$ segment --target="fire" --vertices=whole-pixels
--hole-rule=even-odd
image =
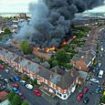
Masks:
[[[39,51],[41,49],[38,47],[34,47],[33,50],[35,51]]]
[[[56,47],[55,49],[55,46],[48,48],[45,49],[45,53],[46,51],[47,53],[51,51],[55,51]]]
[[[63,45],[67,45],[67,41],[65,41],[61,44]]]

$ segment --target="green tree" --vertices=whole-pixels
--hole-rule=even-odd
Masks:
[[[27,101],[23,101],[21,105],[29,105]]]
[[[102,102],[100,103],[105,103],[105,95],[102,96],[100,101]]]
[[[63,66],[64,64],[69,62],[70,58],[69,60],[68,56],[64,50],[61,50],[57,52],[56,55],[56,59],[58,62],[59,66]]]
[[[21,105],[22,100],[21,99],[18,95],[15,95],[13,98],[13,100],[11,102],[12,105]]]
[[[10,101],[12,101],[12,100],[15,95],[16,94],[12,92],[7,95],[9,96],[7,96]]]
[[[20,47],[24,54],[31,54],[32,53],[32,49],[28,41],[26,40],[25,40],[21,42]]]
[[[5,28],[4,31],[5,34],[11,34],[11,32],[9,28]]]

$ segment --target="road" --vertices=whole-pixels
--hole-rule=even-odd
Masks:
[[[21,92],[22,92],[25,97],[25,98],[29,103],[30,101],[30,105],[52,105],[42,97],[38,97],[33,94],[32,90],[27,89],[24,85],[23,87],[20,83],[20,87],[19,87]],[[16,73],[12,70],[11,69],[9,73],[7,73],[4,71],[0,71],[0,74],[4,77],[2,78],[7,78],[8,79],[14,75],[16,75]]]

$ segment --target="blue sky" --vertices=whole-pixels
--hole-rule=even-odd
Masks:
[[[10,13],[17,12],[28,12],[28,7],[29,3],[39,1],[37,0],[0,0],[0,12],[4,13],[5,12],[12,12]]]

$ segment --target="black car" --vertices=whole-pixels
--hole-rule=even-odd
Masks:
[[[83,100],[84,105],[85,104],[88,104],[89,100],[88,96],[87,98],[86,96]]]
[[[11,82],[15,82],[15,81],[12,76],[11,78],[9,78],[10,83]]]

